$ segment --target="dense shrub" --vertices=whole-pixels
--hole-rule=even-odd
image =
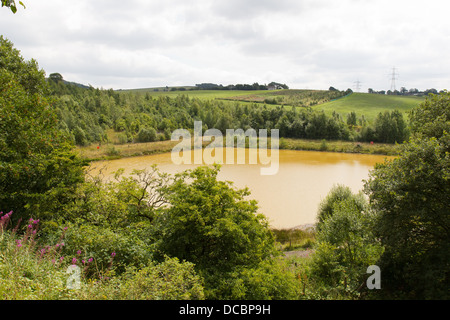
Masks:
[[[90,258],[95,258],[96,268],[99,270],[106,270],[110,264],[112,260],[114,261],[115,271],[122,274],[128,266],[134,266],[139,267],[151,258],[151,252],[145,243],[132,235],[122,231],[114,231],[103,226],[87,225],[78,226],[74,225],[70,225],[65,235],[65,245],[64,252],[68,255],[78,257],[79,260],[87,260]]]
[[[356,206],[359,211],[367,210],[367,202],[365,198],[363,193],[353,194],[350,188],[346,186],[338,184],[332,187],[332,188],[324,199],[320,202],[317,215],[317,221],[316,226],[318,231],[321,229],[324,221],[328,218],[332,216],[334,213],[336,203],[342,202],[348,200],[349,200]]]
[[[152,142],[156,141],[157,137],[157,133],[155,129],[153,128],[141,128],[138,133],[136,137],[136,141],[139,142]]]
[[[22,218],[26,219],[33,215],[55,214],[66,203],[70,201],[74,188],[83,181],[82,162],[72,153],[69,135],[60,130],[59,123],[55,110],[52,106],[53,100],[50,96],[43,70],[39,70],[35,60],[26,61],[22,58],[18,50],[14,49],[12,43],[0,36],[0,182],[0,207],[16,212],[15,219]]]
[[[267,260],[254,267],[246,267],[248,268],[239,267],[232,271],[223,275],[218,275],[210,277],[205,280],[209,281],[205,285],[205,294],[209,299],[242,300],[292,300],[299,299],[301,293],[298,279],[295,271],[285,259],[273,259]]]
[[[317,234],[316,244],[311,266],[311,275],[322,287],[326,296],[331,297],[336,294],[342,297],[357,297],[360,293],[365,284],[367,267],[376,263],[383,250],[373,231],[375,216],[368,208],[367,202],[361,195],[355,196],[348,189],[341,187],[334,187],[321,207],[323,211],[322,218]]]
[[[365,186],[366,191],[370,198],[371,206],[379,215],[374,228],[385,249],[379,263],[383,271],[384,286],[385,290],[379,293],[384,297],[396,297],[416,299],[448,299],[450,295],[448,290],[450,283],[449,271],[450,251],[450,214],[449,198],[450,190],[449,178],[450,174],[450,138],[448,130],[450,126],[450,94],[446,92],[437,97],[433,95],[411,112],[412,130],[412,138],[403,147],[401,157],[376,166]]]
[[[0,230],[0,299],[17,300],[106,299],[192,299],[204,299],[202,280],[195,272],[192,264],[167,258],[161,264],[155,264],[139,253],[143,251],[139,249],[132,251],[131,246],[137,246],[136,242],[127,240],[126,244],[122,242],[123,236],[104,231],[97,236],[91,226],[70,231],[63,231],[58,240],[50,245],[39,240],[37,236],[39,227],[39,220],[31,220],[24,233],[20,235],[14,230],[6,230],[12,214],[1,214]],[[83,248],[73,252],[75,247]],[[76,270],[75,275],[68,270]],[[74,240],[75,235],[79,237]]]

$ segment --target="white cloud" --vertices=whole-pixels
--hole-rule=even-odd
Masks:
[[[399,85],[424,89],[434,87],[438,89],[448,88],[450,73],[450,39],[447,15],[450,4],[447,0],[418,1],[358,0],[245,0],[209,1],[205,0],[185,1],[178,0],[88,1],[27,0],[25,10],[21,9],[14,15],[4,8],[0,10],[0,31],[12,41],[27,59],[35,58],[47,73],[60,72],[68,80],[91,84],[100,87],[126,88],[171,85],[191,85],[201,82],[212,82],[225,84],[251,82],[267,83],[273,81],[286,83],[293,88],[314,88],[325,89],[332,85],[342,89],[353,86],[354,81],[361,80],[364,88],[389,89],[389,70],[394,66],[400,69]]]

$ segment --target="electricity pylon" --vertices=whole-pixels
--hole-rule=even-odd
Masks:
[[[398,73],[396,72],[396,68],[394,67],[392,68],[391,81],[391,89],[390,89],[393,93],[396,89],[396,81],[398,78]]]
[[[355,84],[354,87],[356,91],[356,92],[360,92],[359,91],[361,88],[361,84],[362,82],[358,80],[353,83]]]

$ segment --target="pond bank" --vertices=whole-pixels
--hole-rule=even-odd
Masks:
[[[374,143],[343,141],[315,140],[280,138],[279,149],[282,150],[322,151],[344,153],[369,154],[394,156],[399,154],[400,150],[400,145]],[[77,146],[75,149],[80,157],[89,161],[109,160],[146,155],[159,154],[170,152],[180,142],[168,140],[166,141],[160,141],[144,143],[114,144],[109,144],[93,145],[82,147]],[[208,143],[203,143],[204,148]]]

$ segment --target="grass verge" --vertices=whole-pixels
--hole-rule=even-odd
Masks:
[[[400,154],[400,145],[394,144],[368,143],[344,141],[312,140],[302,139],[281,138],[279,148],[287,150],[322,151],[346,153],[375,154],[393,156]],[[166,153],[171,151],[179,142],[167,140],[169,141],[161,141],[144,143],[114,144],[93,145],[82,147],[76,147],[76,151],[80,157],[89,161],[108,160],[137,156]],[[205,146],[209,143],[205,142],[202,146]]]

